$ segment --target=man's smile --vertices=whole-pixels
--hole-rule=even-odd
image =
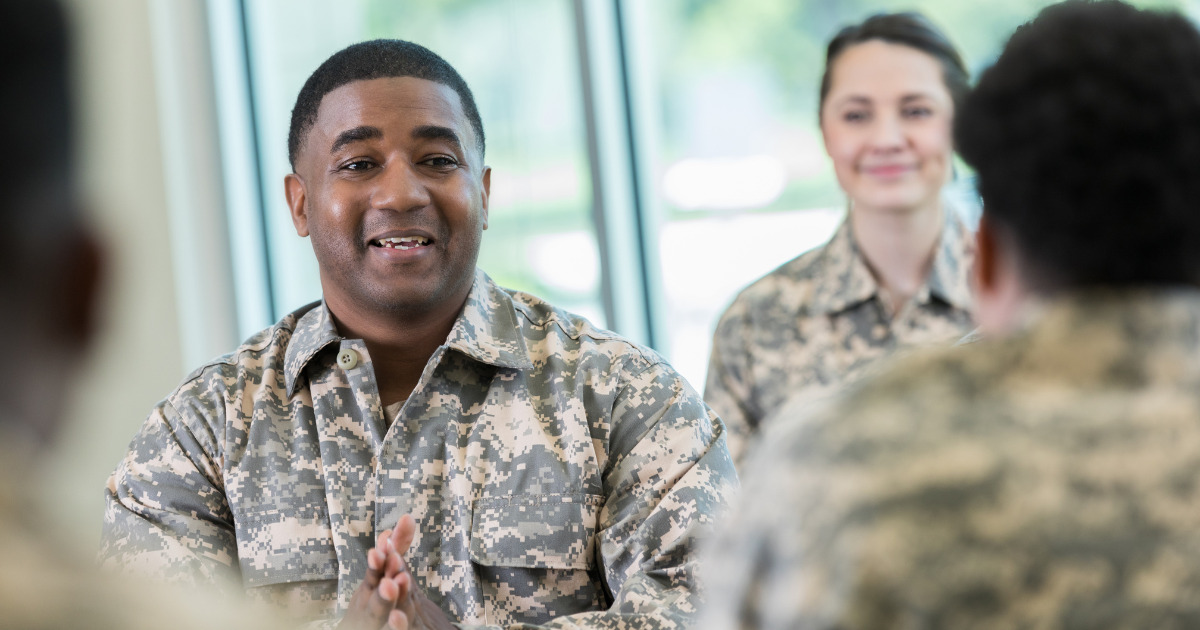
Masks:
[[[404,237],[391,237],[372,241],[372,245],[376,247],[400,249],[401,250],[406,250],[429,246],[433,240],[423,236],[406,236]]]

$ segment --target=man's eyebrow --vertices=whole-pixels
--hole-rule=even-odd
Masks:
[[[331,154],[336,152],[348,144],[358,141],[382,138],[384,133],[378,128],[371,126],[359,126],[342,132],[337,136],[330,149]]]
[[[448,127],[436,125],[422,125],[413,129],[411,133],[412,138],[417,139],[441,139],[449,141],[453,144],[460,150],[462,150],[462,143],[457,133],[452,129]]]

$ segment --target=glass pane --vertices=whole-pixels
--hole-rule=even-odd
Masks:
[[[656,119],[639,121],[641,154],[649,156],[651,214],[657,218],[658,246],[668,325],[667,357],[694,385],[703,385],[715,321],[740,289],[788,260],[828,239],[841,220],[846,203],[823,147],[818,121],[818,91],[826,42],[842,27],[881,11],[919,10],[945,30],[961,51],[974,77],[992,59],[1012,30],[1049,2],[1036,0],[814,0],[632,0],[633,18],[644,22],[634,32],[652,34],[637,42],[642,90]],[[971,199],[970,186],[961,182],[948,193]],[[1136,5],[1180,7],[1182,2],[1134,2]]]
[[[586,143],[571,7],[567,0],[444,0],[437,2],[382,0],[260,0],[246,3],[252,79],[267,209],[268,239],[276,313],[281,314],[320,297],[317,267],[308,242],[295,236],[283,195],[283,177],[290,172],[285,151],[289,119],[294,100],[306,77],[332,53],[352,43],[373,38],[402,38],[422,44],[447,59],[465,77],[477,100],[487,134],[487,163],[493,167],[489,222],[478,264],[503,286],[528,291],[605,326],[600,291],[600,266],[592,219]]]

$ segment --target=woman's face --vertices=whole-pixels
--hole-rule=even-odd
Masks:
[[[873,40],[846,48],[833,64],[829,91],[822,106],[821,125],[826,150],[833,162],[839,183],[851,200],[856,210],[909,211],[936,207],[939,194],[951,171],[953,102],[944,82],[941,65],[934,57],[912,47]]]

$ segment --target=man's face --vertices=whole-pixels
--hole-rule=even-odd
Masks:
[[[490,170],[483,165],[474,134],[455,91],[439,83],[411,77],[394,77],[351,82],[324,95],[316,121],[300,148],[295,172],[285,179],[288,200],[297,234],[310,237],[318,261],[324,297],[334,312],[344,318],[352,314],[457,312],[470,290],[483,230],[487,228]]]

